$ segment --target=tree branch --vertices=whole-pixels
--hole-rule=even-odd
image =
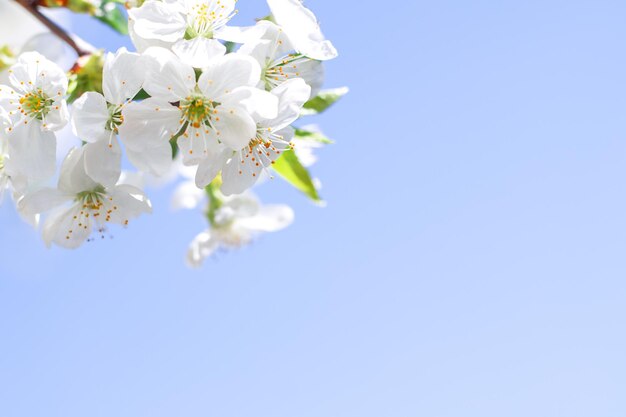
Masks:
[[[51,20],[40,11],[37,6],[37,0],[14,0],[19,4],[27,11],[36,18],[54,34],[62,40],[76,52],[79,57],[88,55],[92,52],[85,49],[61,27]]]

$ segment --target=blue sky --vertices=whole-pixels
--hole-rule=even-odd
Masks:
[[[328,65],[328,87],[351,86],[350,96],[317,121],[338,144],[323,150],[314,174],[322,179],[328,207],[321,210],[278,181],[258,190],[265,202],[292,204],[298,219],[287,231],[267,236],[243,251],[219,256],[200,271],[187,270],[181,261],[187,244],[204,226],[199,214],[168,211],[168,190],[153,192],[154,214],[134,222],[128,230],[116,230],[114,239],[90,244],[75,252],[44,248],[35,232],[19,221],[9,203],[1,207],[0,272],[0,417],[94,417],[181,416],[260,417],[379,416],[482,417],[623,416],[626,412],[625,393],[626,237],[626,4],[618,1],[479,1],[397,2],[308,0],[342,57]],[[115,49],[122,41],[104,28],[80,18],[74,22],[80,35],[99,46]],[[237,23],[244,24],[265,13],[263,1],[240,1]]]

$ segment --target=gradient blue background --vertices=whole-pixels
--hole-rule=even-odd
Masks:
[[[402,2],[309,0],[327,33],[341,52],[341,58],[328,64],[328,87],[349,85],[353,92],[331,112],[316,120],[338,144],[324,150],[314,173],[323,180],[327,209],[316,208],[280,181],[258,190],[265,202],[293,204],[298,221],[285,232],[265,236],[250,248],[210,260],[202,271],[188,271],[181,261],[188,243],[204,226],[200,214],[168,211],[168,190],[153,192],[154,214],[134,222],[128,230],[115,230],[115,239],[89,244],[75,252],[45,249],[34,231],[20,221],[9,203],[0,208],[0,417],[209,417],[382,417],[491,417],[626,416],[626,279],[626,4],[622,1],[410,1]],[[98,46],[116,48],[123,41],[96,23],[77,18],[76,31]],[[243,25],[266,12],[263,1],[240,1],[236,23]]]

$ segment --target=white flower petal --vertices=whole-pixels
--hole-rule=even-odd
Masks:
[[[276,87],[272,90],[272,94],[277,97],[279,102],[278,107],[278,116],[271,121],[263,123],[264,126],[271,127],[275,130],[279,130],[285,128],[298,119],[301,113],[303,105],[309,100],[311,92],[311,87],[305,83],[303,79],[292,79]]]
[[[18,201],[17,207],[21,214],[28,216],[33,216],[39,214],[45,213],[72,200],[73,196],[54,188],[45,188],[32,192],[28,193]]]
[[[261,73],[261,69],[258,62],[251,57],[239,54],[229,54],[219,59],[214,60],[208,68],[203,72],[198,81],[198,86],[206,97],[218,102],[223,96],[228,94],[238,87],[247,86],[256,86],[260,79]]]
[[[223,194],[227,196],[240,194],[249,189],[259,180],[263,167],[263,165],[257,161],[251,161],[251,157],[240,156],[242,152],[237,152],[236,155],[229,159],[222,171],[222,185],[221,190]]]
[[[210,156],[220,152],[223,147],[219,143],[215,134],[211,130],[204,127],[196,128],[191,126],[187,130],[184,135],[178,138],[177,143],[183,159],[183,163],[188,166],[193,165],[197,165],[199,161]]]
[[[128,11],[129,19],[133,20],[134,32],[140,37],[146,39],[154,39],[169,42],[174,42],[178,40],[183,39],[187,26],[184,16],[164,2],[152,0],[148,0],[140,8],[133,8]]]
[[[255,216],[238,219],[237,225],[252,231],[267,232],[275,232],[285,228],[292,224],[295,216],[293,211],[289,206],[283,205],[267,205],[261,207],[259,211]]]
[[[89,142],[94,142],[100,139],[107,134],[106,130],[106,126],[110,116],[105,98],[101,94],[94,92],[87,92],[74,102],[73,106],[72,125],[74,133],[82,140]]]
[[[111,204],[118,208],[110,213],[110,222],[125,225],[130,220],[139,217],[141,214],[152,213],[152,207],[150,202],[142,190],[130,185],[118,185],[108,190]]]
[[[244,108],[233,106],[220,106],[218,116],[220,117],[214,119],[213,126],[220,141],[233,150],[239,150],[248,145],[251,140],[255,138],[257,126],[255,121]]]
[[[196,84],[195,73],[192,66],[184,63],[175,55],[172,52],[162,48],[152,47],[147,50],[144,55],[147,72],[144,88],[152,97],[164,100],[171,102],[175,102],[185,98],[194,90]]]
[[[338,53],[330,41],[326,40],[320,29],[317,19],[313,13],[303,5],[300,0],[267,0],[268,4],[277,23],[282,27],[289,37],[297,51],[313,59],[322,60],[329,60],[337,57]]]
[[[195,183],[190,181],[185,181],[176,188],[171,199],[171,209],[177,211],[183,209],[196,209],[206,197],[205,191],[202,189],[197,187]]]
[[[56,131],[60,130],[67,125],[70,119],[67,103],[63,100],[58,100],[54,102],[50,111],[44,118],[42,126],[45,130]]]
[[[76,218],[80,216],[81,207],[76,204],[68,208],[60,208],[49,216],[45,221],[42,230],[42,236],[44,241],[48,247],[53,243],[68,249],[75,249],[82,245],[89,237],[92,231],[92,225],[91,221],[78,224]]]
[[[213,237],[210,231],[205,231],[197,236],[192,242],[189,247],[186,259],[187,265],[193,268],[197,268],[201,267],[204,260],[215,252],[219,247],[219,241]]]
[[[110,140],[106,138],[100,140],[93,143],[86,144],[84,147],[84,153],[85,173],[96,182],[108,187],[114,186],[118,182],[121,172],[121,166],[122,152],[117,139],[113,136]]]
[[[61,165],[61,170],[58,183],[58,188],[65,193],[75,195],[86,190],[91,190],[97,187],[99,185],[86,174],[84,159],[84,147],[71,149]]]
[[[238,87],[229,94],[222,97],[221,102],[223,106],[242,106],[255,120],[268,119],[275,119],[278,115],[278,107],[279,101],[277,96],[266,91],[253,87]]]
[[[213,181],[224,165],[227,157],[227,151],[226,151],[212,155],[202,160],[199,164],[195,180],[196,186],[202,189],[209,185]]]
[[[218,41],[213,39],[209,39],[202,37],[198,37],[191,40],[182,40],[177,42],[172,48],[173,51],[183,62],[196,68],[203,68],[210,65],[211,61],[225,55],[226,51],[226,47]]]
[[[253,26],[245,27],[223,26],[214,32],[214,38],[236,43],[241,44],[254,40],[259,38],[262,34],[263,29],[257,25]]]
[[[144,81],[145,70],[141,56],[135,53],[128,52],[125,48],[122,48],[114,54],[110,53],[107,54],[103,71],[103,88],[104,96],[108,102],[119,106],[136,96],[140,90]]]
[[[26,125],[22,124],[14,128],[8,137],[8,153],[10,157],[6,167],[7,171],[11,175],[28,177],[31,181],[37,181],[47,179],[54,175],[56,162],[56,137],[52,132],[43,131],[33,123]]]

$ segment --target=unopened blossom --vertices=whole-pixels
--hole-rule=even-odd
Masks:
[[[208,65],[207,54],[220,50],[225,51],[225,47],[215,39],[236,41],[241,29],[230,27],[226,25],[236,13],[235,6],[237,0],[171,0],[167,1],[147,0],[139,7],[129,9],[130,32],[132,39],[139,51],[144,52],[148,47],[155,46],[170,48],[191,65],[195,67],[203,67]]]
[[[200,267],[204,260],[220,250],[234,250],[250,244],[256,237],[264,233],[275,232],[286,228],[293,222],[294,216],[293,210],[285,205],[263,205],[250,193],[225,198],[223,203],[216,211],[211,228],[201,233],[192,241],[187,254],[187,264],[192,267]]]
[[[45,179],[53,175],[55,170],[56,140],[54,132],[63,128],[69,120],[69,116],[65,99],[68,85],[68,80],[63,70],[37,52],[29,52],[21,55],[13,66],[9,70],[10,85],[0,85],[0,106],[8,113],[9,125],[4,131],[8,141],[8,154],[10,158],[6,168],[11,175],[27,177],[32,181]]]
[[[232,153],[222,172],[222,192],[227,195],[238,194],[253,186],[260,177],[261,171],[269,169],[282,152],[291,148],[291,140],[294,135],[294,129],[290,126],[299,116],[303,105],[309,100],[311,89],[303,80],[296,78],[283,83],[271,91],[278,98],[279,104],[278,114],[276,118],[260,120],[257,124],[256,135],[245,148]]]
[[[338,55],[337,51],[331,42],[325,38],[320,28],[319,22],[313,12],[304,6],[301,0],[267,0],[274,19],[279,26],[281,26],[298,52],[312,59],[323,61],[336,58]]]
[[[241,150],[256,136],[257,120],[277,117],[278,100],[274,95],[256,88],[260,73],[258,63],[250,57],[235,54],[213,57],[210,66],[205,69],[197,80],[194,70],[169,51],[162,48],[151,48],[145,55],[151,58],[144,87],[152,98],[129,104],[123,111],[125,121],[119,129],[126,146],[142,151],[140,160],[136,158],[133,162],[138,168],[159,175],[167,171],[171,165],[172,156],[169,141],[176,138],[185,165],[201,165],[205,178],[212,176],[206,173],[217,167],[211,178],[219,172],[218,160],[225,150]],[[203,188],[207,183],[197,184]]]
[[[115,54],[107,54],[103,70],[103,94],[95,92],[88,92],[82,95],[73,105],[73,114],[72,121],[75,134],[81,139],[88,143],[85,147],[85,168],[87,173],[97,182],[107,185],[115,185],[120,175],[122,151],[117,139],[120,127],[124,121],[122,111],[127,104],[135,97],[142,87],[144,77],[141,57],[122,48]],[[126,146],[127,155],[132,162],[137,157],[135,148]]]
[[[324,68],[322,62],[311,58],[299,52],[282,28],[269,21],[261,21],[257,23],[256,37],[250,38],[242,45],[238,52],[252,57],[258,61],[262,69],[260,87],[270,91],[275,87],[288,80],[296,78],[303,78],[312,89],[311,97],[317,95],[324,82]]]
[[[151,212],[151,204],[141,190],[129,185],[116,185],[108,187],[95,181],[85,172],[84,149],[72,149],[63,162],[57,188],[44,188],[26,195],[18,203],[18,208],[23,215],[30,215],[50,212],[42,227],[42,237],[47,246],[54,244],[69,249],[77,248],[95,233],[104,233],[108,224],[128,225],[128,222],[142,214]]]

